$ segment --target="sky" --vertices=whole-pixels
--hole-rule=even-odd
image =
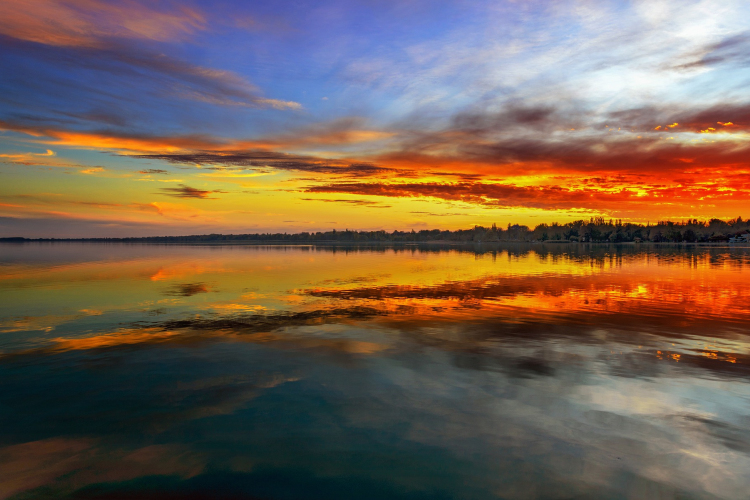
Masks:
[[[2,0],[0,12],[0,236],[51,237],[97,237],[345,230],[457,229],[481,225],[560,223],[597,216],[640,222],[750,216],[750,11],[745,0],[677,1],[501,1],[442,0],[202,1]]]

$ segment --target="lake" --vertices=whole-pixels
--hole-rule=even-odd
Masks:
[[[186,498],[351,499],[733,499],[748,498],[750,486],[750,248],[635,245],[510,245],[498,248],[251,246],[177,246],[71,243],[0,244],[0,498],[143,499]]]

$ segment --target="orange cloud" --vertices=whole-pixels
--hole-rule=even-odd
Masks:
[[[73,167],[80,166],[76,164],[72,164],[57,160],[46,159],[57,156],[54,151],[47,149],[45,153],[33,153],[29,152],[25,153],[7,154],[0,154],[0,162],[24,165],[41,165],[50,166]]]
[[[750,185],[750,179],[740,177],[731,180],[726,179],[712,183],[698,183],[690,179],[676,179],[668,184],[659,183],[654,179],[653,184],[629,183],[627,179],[595,180],[577,186],[573,185],[565,187],[556,185],[530,186],[520,186],[508,183],[500,184],[477,182],[443,183],[437,182],[343,182],[309,186],[304,190],[309,193],[330,193],[397,198],[430,198],[495,208],[522,207],[549,210],[561,210],[582,209],[605,211],[646,212],[664,210],[670,207],[689,207],[694,210],[697,206],[719,203],[728,204],[745,202],[744,192]]]
[[[101,167],[91,167],[93,168],[88,168],[80,171],[81,173],[86,174],[92,174],[99,173],[105,171],[105,168]]]
[[[253,140],[223,139],[211,136],[156,136],[101,132],[84,132],[0,122],[1,127],[37,137],[39,142],[112,150],[135,157],[184,165],[201,165],[206,171],[239,177],[278,170],[308,175],[305,184],[286,184],[287,190],[401,198],[430,198],[494,208],[520,207],[557,210],[620,210],[635,214],[685,211],[698,216],[726,216],[726,211],[746,205],[742,197],[750,185],[748,158],[750,146],[738,125],[750,116],[750,105],[726,106],[674,114],[651,109],[637,110],[615,117],[621,127],[611,126],[606,133],[570,133],[568,127],[577,121],[552,108],[511,108],[498,112],[480,112],[460,114],[441,129],[417,126],[412,129],[370,130],[363,118],[347,118],[297,129],[293,132]],[[162,189],[161,194],[182,198],[208,199],[215,190],[210,183],[219,178],[207,176],[200,189],[185,185]],[[279,151],[338,145],[343,149],[332,153],[333,159]],[[669,141],[655,133],[636,136],[635,130],[650,129],[655,121],[670,124],[657,127],[665,132],[678,127],[685,131]],[[356,143],[386,140],[380,152],[352,153]],[[725,133],[715,142],[687,134],[719,130]],[[716,117],[733,117],[733,122],[717,122]],[[164,214],[161,206],[142,209]],[[370,199],[357,204],[374,206]],[[392,182],[394,176],[410,182]],[[610,133],[620,127],[622,133]],[[338,201],[344,198],[326,197]]]
[[[21,40],[55,46],[100,47],[106,44],[105,40],[111,38],[123,38],[160,41],[183,39],[206,26],[205,15],[184,5],[173,11],[158,10],[152,3],[129,2],[123,3],[95,0],[77,0],[73,1],[51,0],[3,0],[0,4],[0,34]]]
[[[317,124],[292,130],[280,136],[267,138],[274,143],[275,148],[295,148],[341,145],[348,145],[379,141],[397,136],[397,131],[369,129],[363,118],[355,117],[347,117],[324,123]]]
[[[298,129],[290,133],[253,139],[225,139],[203,135],[159,136],[132,134],[125,134],[114,132],[89,132],[71,131],[59,128],[32,126],[0,120],[0,130],[20,132],[40,139],[42,143],[91,149],[115,150],[142,153],[169,153],[193,151],[233,152],[251,149],[269,150],[274,149],[297,149],[320,145],[349,145],[386,139],[394,137],[397,133],[393,131],[375,130],[364,128],[358,119],[346,119],[327,124]],[[269,99],[255,99],[255,104],[270,103]]]
[[[36,127],[13,123],[0,120],[0,130],[19,132],[38,138],[44,143],[91,149],[142,152],[174,152],[186,150],[221,149],[235,149],[241,146],[260,148],[271,145],[265,143],[256,143],[252,142],[234,143],[204,136],[179,136],[163,137],[143,135],[130,135],[114,133],[82,132],[77,132],[45,127]]]

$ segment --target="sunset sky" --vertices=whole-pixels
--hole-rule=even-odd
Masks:
[[[457,228],[513,222],[530,225],[600,216],[637,222],[750,216],[750,11],[746,0],[674,1],[555,1],[329,0],[314,2],[31,0],[0,1],[0,236],[53,237],[139,236],[237,232]]]

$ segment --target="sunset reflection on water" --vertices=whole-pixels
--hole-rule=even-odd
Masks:
[[[63,498],[206,497],[219,490],[227,498],[297,498],[313,491],[326,498],[428,498],[742,498],[750,486],[750,404],[750,251],[747,247],[522,245],[494,248],[210,247],[84,244],[27,244],[0,246],[0,437],[0,498],[32,498],[44,494]]]

